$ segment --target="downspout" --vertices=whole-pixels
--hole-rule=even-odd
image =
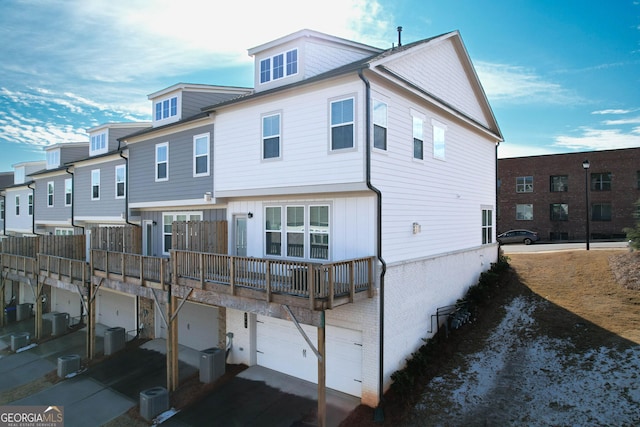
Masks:
[[[77,227],[82,229],[82,235],[86,234],[85,233],[85,227],[83,226],[79,226],[75,225],[74,218],[74,208],[75,202],[74,204],[75,194],[75,177],[74,173],[69,171],[69,167],[65,169],[66,173],[71,175],[72,182],[72,186],[71,211],[71,224],[73,228]]]
[[[380,304],[379,308],[380,312],[379,349],[379,377],[378,394],[379,402],[374,412],[374,421],[381,423],[384,421],[383,403],[384,385],[384,304],[385,300],[384,295],[384,280],[386,272],[386,263],[382,256],[382,192],[374,186],[371,181],[371,91],[369,79],[365,78],[362,67],[358,72],[360,79],[364,82],[366,90],[365,101],[365,124],[366,128],[365,132],[366,184],[369,189],[376,194],[377,202],[377,258],[381,264],[380,281]]]
[[[126,186],[125,191],[125,220],[126,224],[134,226],[141,226],[138,224],[136,224],[129,221],[129,172],[128,157],[126,157],[122,154],[122,150],[120,148],[120,141],[118,147],[120,157],[124,159],[125,161]]]
[[[27,187],[32,190],[32,234],[37,235],[39,235],[38,234],[35,229],[35,188],[31,187],[31,183],[27,184]]]

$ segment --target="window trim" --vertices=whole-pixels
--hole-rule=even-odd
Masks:
[[[357,149],[356,138],[356,113],[357,107],[356,98],[355,94],[347,96],[336,98],[329,100],[329,152],[333,153],[337,152],[352,151]],[[333,105],[339,103],[349,101],[350,99],[352,103],[352,121],[348,122],[341,122],[337,124],[333,123],[332,117]],[[352,146],[334,148],[333,133],[333,129],[339,127],[343,127],[346,126],[351,126],[352,140]]]
[[[260,60],[258,66],[258,80],[259,84],[267,84],[275,81],[284,79],[298,74],[299,66],[299,62],[298,47],[273,54]],[[280,65],[276,65],[275,58],[282,57],[282,62]],[[290,60],[290,53],[295,52],[295,61]],[[282,73],[276,77],[276,70],[278,70]],[[293,69],[293,64],[295,64],[295,69]]]
[[[481,209],[481,231],[482,237],[481,241],[483,245],[493,243],[493,232],[494,226],[493,211],[493,207],[483,206]]]
[[[425,117],[421,114],[411,110],[412,121],[411,125],[412,131],[412,159],[416,161],[424,161],[424,127]],[[416,148],[419,141],[420,149],[420,157],[417,156]],[[420,135],[416,132],[418,123],[419,127]]]
[[[568,188],[569,184],[568,183],[569,179],[568,175],[551,175],[550,178],[550,192],[554,193],[559,192],[568,192]],[[563,185],[562,189],[558,190],[557,190],[555,185],[554,184],[554,178],[558,178],[558,180],[563,179],[561,180],[566,182],[559,183]]]
[[[106,130],[105,131],[92,135],[90,139],[90,154],[91,156],[99,154],[105,154],[108,150],[108,134]]]
[[[96,201],[100,200],[101,192],[101,176],[100,169],[93,169],[90,176],[91,178],[91,190],[90,194],[91,198],[92,201]],[[98,193],[97,198],[94,194],[94,187],[97,187]],[[95,178],[97,177],[97,183],[95,179]]]
[[[277,112],[266,113],[261,116],[261,142],[262,160],[265,161],[282,160],[282,112],[279,111]],[[277,137],[278,139],[278,155],[273,157],[265,157],[265,141],[273,139]],[[278,116],[278,133],[276,134],[265,136],[265,119]]]
[[[125,199],[127,194],[127,182],[126,169],[126,165],[116,165],[114,169],[114,175],[115,187],[114,191],[115,199]],[[118,194],[118,185],[123,183],[123,194],[121,195]],[[122,181],[118,181],[118,173],[119,169],[123,171],[122,176]]]
[[[516,193],[533,193],[534,191],[534,178],[531,174],[527,176],[517,176],[516,179]],[[523,182],[519,184],[519,182],[522,178]],[[528,183],[528,178],[530,178],[530,183]],[[518,189],[521,188],[521,190]]]
[[[210,144],[210,133],[202,133],[204,134],[194,135],[193,138],[193,177],[201,177],[210,175]],[[197,141],[206,137],[206,154],[197,155]],[[200,157],[206,157],[206,171],[198,173],[197,170],[197,159]]]
[[[65,197],[64,202],[65,207],[71,206],[73,202],[73,183],[72,178],[67,178],[64,183],[65,185]],[[69,198],[69,202],[67,202],[67,196],[71,196]]]
[[[16,216],[20,216],[20,195],[16,195],[15,198],[15,212]]]
[[[55,203],[55,182],[53,181],[48,181],[47,184],[47,207],[54,207]]]
[[[28,194],[28,216],[33,216],[34,208],[34,198],[33,193],[29,193],[31,194]]]
[[[160,122],[171,119],[178,116],[179,108],[178,95],[175,95],[155,101],[154,104],[153,114],[154,122]],[[167,114],[165,117],[165,102],[167,107],[166,110]],[[174,99],[175,101],[175,106],[174,103]]]
[[[154,172],[155,182],[163,182],[169,180],[169,142],[164,142],[162,143],[157,143],[155,146],[155,170]],[[166,164],[165,172],[166,176],[162,178],[158,178],[158,167],[161,162]],[[158,159],[158,152],[159,148],[166,148],[166,160],[159,162]]]
[[[596,192],[608,191],[612,191],[612,187],[613,177],[611,172],[602,172],[598,173],[590,173],[590,190]],[[606,176],[607,180],[602,179]]]
[[[373,142],[372,147],[377,150],[382,151],[387,151],[388,145],[388,103],[379,99],[373,98],[372,101],[372,107]],[[384,146],[382,147],[376,146],[377,139],[376,138],[376,128],[384,129]],[[376,113],[378,108],[382,108],[382,105],[384,111],[380,110],[378,115]]]

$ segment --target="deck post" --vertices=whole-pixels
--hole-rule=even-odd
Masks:
[[[318,358],[318,425],[321,427],[326,427],[326,346],[325,311],[323,310],[320,314],[320,325],[318,328],[318,353],[321,355]]]
[[[42,296],[44,284],[44,280],[39,280],[39,276],[36,276],[36,287],[35,310],[35,336],[37,340],[43,338],[43,326],[42,317],[43,313],[42,306]]]
[[[5,296],[5,288],[6,284],[5,275],[2,267],[0,264],[0,308],[4,309],[6,305]],[[0,327],[4,327],[4,313],[0,313]]]

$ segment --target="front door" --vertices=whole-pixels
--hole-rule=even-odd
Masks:
[[[153,256],[153,221],[149,220],[145,220],[143,223],[143,256]]]
[[[244,215],[239,215],[234,217],[234,226],[235,230],[234,234],[235,256],[247,256],[247,217]]]

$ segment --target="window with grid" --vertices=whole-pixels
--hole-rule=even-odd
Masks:
[[[19,216],[20,214],[20,196],[18,195],[16,196],[15,197],[15,212],[16,216]]]
[[[72,202],[72,189],[73,185],[71,177],[67,179],[65,179],[65,206],[71,206]]]
[[[492,243],[493,230],[492,221],[492,216],[493,212],[489,209],[482,209],[482,244],[487,244]]]
[[[611,172],[606,172],[604,173],[591,173],[591,182],[590,189],[593,191],[611,191]]]
[[[533,205],[531,204],[517,204],[516,207],[516,220],[529,220],[527,221],[533,220]]]
[[[293,49],[284,53],[280,53],[264,59],[260,61],[259,77],[260,83],[265,83],[293,75],[298,73],[298,62],[297,49]]]
[[[354,147],[354,97],[331,102],[330,112],[331,114],[330,120],[331,150],[336,150]]]
[[[596,221],[611,221],[612,217],[612,213],[611,204],[605,203],[598,204],[592,204],[591,209],[591,220]]]
[[[0,202],[0,220],[3,221],[4,221],[5,217],[5,203],[4,199],[1,199]]]
[[[387,104],[383,102],[373,99],[373,124],[374,128],[373,131],[374,148],[385,150],[387,149]]]
[[[281,136],[281,132],[280,128],[281,118],[280,114],[273,114],[262,117],[262,143],[263,159],[272,159],[280,157]]]
[[[568,221],[568,204],[557,203],[559,204],[550,204],[550,221]]]
[[[560,176],[550,176],[550,192],[568,192],[568,175],[562,175]]]
[[[91,135],[90,152],[91,155],[99,154],[107,152],[107,132],[103,132],[92,136]]]
[[[155,151],[155,181],[164,181],[168,180],[168,142],[156,144]]]
[[[118,199],[125,198],[126,194],[126,169],[125,165],[119,165],[115,167],[115,185],[116,191],[115,198]]]
[[[420,117],[413,116],[412,121],[413,143],[413,158],[416,159],[422,160],[424,157],[423,128],[423,121]]]
[[[155,102],[155,120],[157,121],[164,120],[177,115],[177,96]]]
[[[29,194],[28,197],[28,215],[31,216],[33,215],[33,194]]]
[[[91,199],[94,200],[99,200],[100,198],[100,171],[101,170],[97,169],[91,171]]]
[[[329,259],[329,244],[330,240],[329,217],[329,205],[308,205],[271,206],[265,207],[265,254],[275,256],[285,256],[291,258],[303,258],[325,260]]]
[[[517,177],[516,180],[516,192],[519,193],[533,192],[533,176],[523,176],[521,177]]]
[[[210,157],[210,137],[209,132],[205,134],[197,135],[193,137],[193,152],[194,156],[193,163],[193,173],[194,177],[203,176],[208,176],[210,173],[209,167],[210,163],[209,159]]]

